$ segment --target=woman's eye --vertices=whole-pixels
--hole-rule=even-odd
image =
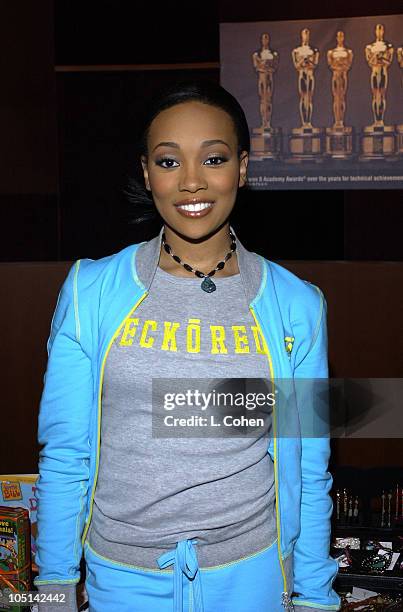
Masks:
[[[208,159],[205,163],[210,162],[212,163],[207,165],[220,165],[228,159],[222,156],[213,156],[209,158]]]
[[[176,167],[171,164],[177,163],[174,159],[170,158],[164,158],[156,161],[156,164],[164,168],[169,168]],[[168,164],[166,165],[163,164]]]

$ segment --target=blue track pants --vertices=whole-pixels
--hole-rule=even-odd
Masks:
[[[116,562],[99,555],[86,542],[84,552],[87,567],[86,588],[91,612],[285,612],[282,603],[283,581],[278,555],[277,540],[268,548],[249,556],[223,565],[206,568],[199,568],[197,562],[196,540],[183,540],[177,544],[176,549],[166,552],[158,558],[159,569],[147,569]]]

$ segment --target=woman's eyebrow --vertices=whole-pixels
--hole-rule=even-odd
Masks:
[[[203,141],[201,145],[202,147],[206,147],[212,145],[219,144],[223,144],[230,148],[229,144],[224,141],[220,139],[212,139],[214,140],[209,140]]]
[[[156,145],[152,151],[153,153],[158,147],[165,146],[177,148],[180,148],[178,144],[174,142],[167,141],[163,141]]]
[[[213,140],[208,140],[204,141],[201,143],[201,147],[205,147],[217,144],[223,144],[230,148],[230,146],[224,141],[220,139],[211,139]],[[180,147],[177,143],[170,141],[165,141],[158,143],[154,148],[152,152],[154,152],[158,147],[163,146],[167,146],[179,149]]]

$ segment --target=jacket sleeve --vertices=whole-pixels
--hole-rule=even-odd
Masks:
[[[308,341],[308,346],[296,361],[294,375],[296,382],[296,393],[301,429],[301,440],[302,452],[301,461],[302,483],[301,512],[301,530],[294,549],[294,592],[299,595],[292,599],[296,612],[308,612],[340,609],[341,601],[339,595],[333,590],[332,585],[338,571],[338,563],[329,555],[333,503],[329,493],[333,482],[331,474],[327,471],[330,454],[330,440],[326,424],[318,422],[321,412],[318,408],[318,399],[320,395],[319,405],[323,400],[323,383],[318,385],[317,379],[328,378],[326,308],[326,302],[321,291],[316,287],[311,286],[317,293],[319,307],[313,327],[313,336]],[[328,409],[327,395],[325,392],[325,404]]]
[[[47,346],[48,360],[39,412],[38,431],[38,440],[41,446],[39,460],[39,477],[36,490],[38,535],[36,561],[40,572],[34,583],[39,588],[43,585],[75,585],[80,580],[80,562],[82,554],[81,537],[84,526],[86,502],[88,490],[90,449],[88,432],[93,393],[91,362],[80,343],[79,293],[78,288],[79,259],[71,268],[60,292],[51,325],[50,335]]]

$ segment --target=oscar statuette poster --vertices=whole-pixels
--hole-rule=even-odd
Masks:
[[[233,23],[220,23],[220,83],[240,100],[251,128],[251,153],[249,169],[249,187],[258,189],[402,189],[403,180],[403,15],[390,15],[319,20]]]

